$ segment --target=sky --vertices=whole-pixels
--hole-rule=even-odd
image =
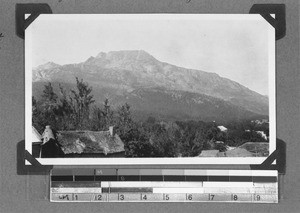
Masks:
[[[105,52],[123,50],[144,50],[159,60],[165,62],[182,67],[216,73],[223,77],[233,80],[263,95],[268,95],[268,79],[270,64],[275,56],[275,51],[271,43],[274,42],[275,30],[259,15],[252,14],[242,15],[175,15],[168,14],[144,15],[140,14],[130,15],[81,15],[42,14],[25,30],[25,43],[31,40],[30,50],[33,68],[50,61],[61,65],[82,62],[86,60],[91,56],[95,56],[100,52]]]

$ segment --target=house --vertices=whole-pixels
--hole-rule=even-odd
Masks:
[[[41,157],[40,154],[41,144],[43,143],[42,141],[42,137],[38,131],[32,126],[32,155],[36,158]]]
[[[237,148],[230,150],[226,151],[225,154],[226,157],[253,157],[253,154],[247,150],[243,148],[237,147]]]
[[[125,153],[124,144],[118,135],[114,131],[113,127],[109,127],[108,131],[59,131],[57,134],[57,140],[61,147],[66,157],[125,157]]]
[[[247,142],[238,147],[241,148],[242,148],[250,152],[256,157],[265,157],[269,155],[269,143],[267,142]]]
[[[52,128],[48,125],[45,129],[42,135],[42,139],[43,143],[41,145],[40,157],[43,158],[49,158],[64,157],[64,153],[60,144],[58,143],[56,135],[57,132],[51,129]]]
[[[200,154],[199,153],[198,157],[217,157],[217,156],[219,152],[219,150],[202,150]]]
[[[227,132],[228,129],[226,127],[222,126],[218,126],[218,129],[223,132]]]
[[[253,122],[258,125],[267,124],[269,123],[268,119],[261,119],[263,120],[260,120],[250,121]]]
[[[125,157],[125,153],[124,144],[118,135],[114,131],[113,127],[110,127],[108,131],[90,131],[86,130],[82,131],[77,130],[75,131],[60,131],[56,132],[55,137],[49,130],[49,126],[47,126],[44,133],[42,137],[43,143],[40,147],[39,152],[43,151],[43,147],[51,140],[55,140],[55,142],[59,147],[62,153],[52,157]],[[54,150],[54,152],[61,152],[58,150]],[[40,153],[39,156],[44,157]]]

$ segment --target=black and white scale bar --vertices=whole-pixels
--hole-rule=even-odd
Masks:
[[[86,169],[78,170],[66,170],[52,171],[50,185],[50,200],[53,202],[243,202],[266,203],[278,203],[278,194],[277,171],[239,170],[160,170],[152,170],[148,169],[136,170],[131,169],[127,170],[109,169],[104,170],[100,169]]]
[[[232,171],[226,170],[171,170],[173,169],[153,170],[157,172],[151,173],[151,169],[146,170],[130,169],[128,171],[124,169],[120,170],[116,169],[112,170],[101,170],[95,169],[74,171],[58,169],[59,170],[53,170],[51,176],[51,181],[215,181],[220,182],[222,181],[226,182],[231,181],[250,182],[248,181],[257,182],[277,182],[277,175],[274,175],[273,171],[244,170],[236,170]]]
[[[100,176],[102,177],[96,176],[51,176],[51,181],[219,181],[226,181],[224,182],[231,181],[241,181],[248,182],[246,181],[261,182],[277,182],[277,177],[263,176],[216,176],[218,175],[212,176],[177,176],[173,175],[171,176]]]

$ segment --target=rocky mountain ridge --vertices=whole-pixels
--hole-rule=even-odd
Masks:
[[[44,82],[58,82],[68,84],[74,84],[75,77],[81,78],[92,86],[94,91],[97,95],[93,97],[102,96],[101,91],[106,91],[103,93],[111,97],[109,98],[123,100],[127,95],[129,100],[133,100],[139,90],[147,91],[146,94],[152,96],[157,88],[156,94],[161,97],[167,94],[173,97],[176,93],[185,94],[191,97],[195,95],[206,97],[213,100],[217,99],[234,108],[238,108],[246,114],[259,115],[268,115],[268,98],[249,89],[234,81],[221,77],[215,73],[211,73],[199,70],[182,68],[168,63],[162,62],[143,50],[133,50],[131,51],[113,51],[106,53],[101,52],[95,57],[89,57],[86,61],[75,64],[60,65],[50,62],[40,66],[33,70],[33,84]],[[202,101],[200,98],[197,104],[201,107]],[[211,109],[215,108],[212,102]]]

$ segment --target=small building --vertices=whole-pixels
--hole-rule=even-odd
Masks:
[[[57,135],[57,140],[59,144],[60,144],[65,155],[65,157],[125,157],[125,153],[124,144],[118,135],[114,131],[113,127],[110,127],[108,131],[59,131]]]
[[[200,154],[199,153],[198,157],[217,157],[217,156],[219,152],[219,150],[202,150]]]
[[[224,126],[218,126],[218,129],[223,132],[227,132],[228,129]]]
[[[85,158],[94,157],[125,157],[125,153],[124,144],[118,135],[114,131],[113,127],[110,127],[108,131],[90,131],[86,130],[82,131],[77,130],[75,131],[59,131],[52,135],[47,133],[50,127],[48,125],[42,137],[39,135],[41,139],[36,146],[33,142],[34,157],[43,157],[43,153],[42,155],[41,152],[45,153],[45,147],[49,146],[48,143],[52,143],[57,145],[60,150],[59,155],[52,153],[54,149],[51,149],[47,156],[56,157],[64,157],[68,158],[77,157],[87,157]]]
[[[32,126],[32,156],[36,158],[42,157],[40,155],[40,151],[42,143],[43,143],[42,141],[42,137],[39,132],[35,129],[36,128]]]
[[[238,147],[237,148],[230,150],[226,151],[225,154],[226,157],[253,157],[254,155],[250,152],[245,149]]]

